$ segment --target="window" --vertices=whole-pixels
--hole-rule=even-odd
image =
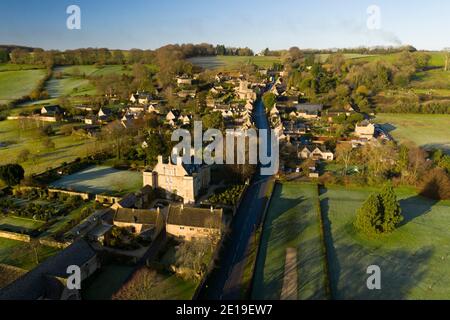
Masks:
[[[195,229],[194,228],[190,228],[190,231],[194,231]]]
[[[180,230],[184,230],[184,227],[180,227]]]

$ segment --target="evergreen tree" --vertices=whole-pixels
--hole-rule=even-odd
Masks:
[[[382,205],[380,197],[376,194],[372,194],[364,203],[362,207],[357,211],[357,217],[355,223],[355,227],[364,233],[368,235],[374,235],[382,233],[382,222],[383,224],[382,215]]]
[[[401,209],[396,195],[393,187],[391,184],[387,184],[382,190],[379,195],[381,202],[382,206],[383,218],[382,216],[383,221],[382,228],[384,233],[388,233],[394,231],[400,222],[403,221],[403,217],[401,214]]]

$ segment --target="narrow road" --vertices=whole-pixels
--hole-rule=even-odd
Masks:
[[[198,299],[205,300],[235,300],[241,298],[241,283],[244,269],[246,262],[246,249],[253,232],[261,221],[265,203],[267,184],[270,176],[261,176],[259,168],[231,224],[231,229],[230,233],[224,242],[222,250],[220,253],[220,265],[212,271],[203,288],[199,293]],[[254,113],[256,125],[258,129],[270,129],[269,125],[262,101],[260,99],[256,102]],[[270,138],[268,142],[270,145]]]

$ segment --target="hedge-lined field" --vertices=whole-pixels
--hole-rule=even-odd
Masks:
[[[322,190],[321,201],[321,206],[324,216],[333,299],[448,299],[450,283],[450,240],[450,202],[437,202],[417,196],[413,190],[396,189],[405,219],[403,225],[392,234],[375,240],[369,240],[355,232],[353,224],[357,210],[374,190],[361,188],[330,187]],[[368,290],[366,285],[367,275],[366,270],[369,265],[378,265],[381,269],[381,290]]]
[[[401,142],[412,142],[419,146],[427,148],[440,148],[449,153],[450,153],[450,115],[409,114],[378,114],[376,118],[376,122],[382,125],[397,140]]]
[[[287,248],[297,248],[298,299],[302,300],[311,299],[326,299],[324,259],[320,234],[320,225],[317,204],[318,197],[316,184],[310,184],[282,183],[276,185],[271,203],[268,212],[262,235],[260,254],[258,258],[252,297],[256,299],[280,299],[283,283]]]
[[[31,93],[37,86],[40,80],[46,76],[46,70],[42,69],[35,70],[28,70],[6,71],[0,71],[0,104],[6,104],[12,101],[23,97]]]

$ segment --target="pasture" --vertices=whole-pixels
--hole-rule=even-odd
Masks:
[[[95,166],[68,176],[65,176],[51,184],[50,187],[55,188],[95,194],[122,195],[139,190],[142,186],[143,182],[142,173],[123,170],[118,170],[111,167],[103,166]]]
[[[12,101],[23,97],[30,94],[37,86],[40,80],[44,78],[46,74],[46,71],[42,69],[37,69],[19,70],[0,71],[0,104],[6,104]]]
[[[219,69],[217,68],[233,69],[238,67],[242,64],[251,63],[263,68],[267,68],[271,67],[275,63],[281,62],[280,57],[250,56],[210,56],[206,57],[198,57],[187,59],[192,63],[206,69]]]
[[[367,188],[346,188],[336,187],[321,188],[321,208],[323,213],[325,226],[332,295],[334,299],[386,299],[390,300],[415,299],[448,299],[448,289],[450,285],[450,235],[448,231],[450,224],[450,202],[438,202],[420,197],[411,189],[396,189],[405,219],[400,227],[392,234],[375,239],[368,239],[356,232],[353,226],[357,210],[374,190]],[[381,269],[381,290],[368,290],[366,285],[367,275],[366,270],[369,265],[378,265]]]
[[[28,150],[30,154],[26,160],[19,163],[24,167],[26,175],[45,172],[49,167],[56,167],[60,165],[64,162],[70,162],[79,157],[84,157],[88,155],[94,142],[93,140],[87,138],[74,136],[67,136],[59,133],[60,125],[55,125],[56,134],[50,137],[51,141],[55,144],[55,148],[49,149],[43,145],[43,137],[39,134],[39,130],[31,121],[22,123],[17,120],[9,120],[0,122],[0,165],[16,162],[19,154],[24,150]]]
[[[266,220],[262,234],[260,251],[258,258],[252,295],[252,299],[280,299],[282,291],[285,270],[287,249],[292,248],[297,252],[297,262],[296,266],[297,278],[297,292],[293,294],[300,300],[313,299],[317,300],[326,298],[324,261],[325,257],[322,251],[320,232],[319,215],[317,204],[318,200],[317,186],[313,184],[284,183],[277,184],[268,210]]]
[[[428,148],[442,148],[445,152],[450,153],[450,115],[411,114],[378,114],[375,120],[397,140],[402,143],[411,142],[421,147]]]

